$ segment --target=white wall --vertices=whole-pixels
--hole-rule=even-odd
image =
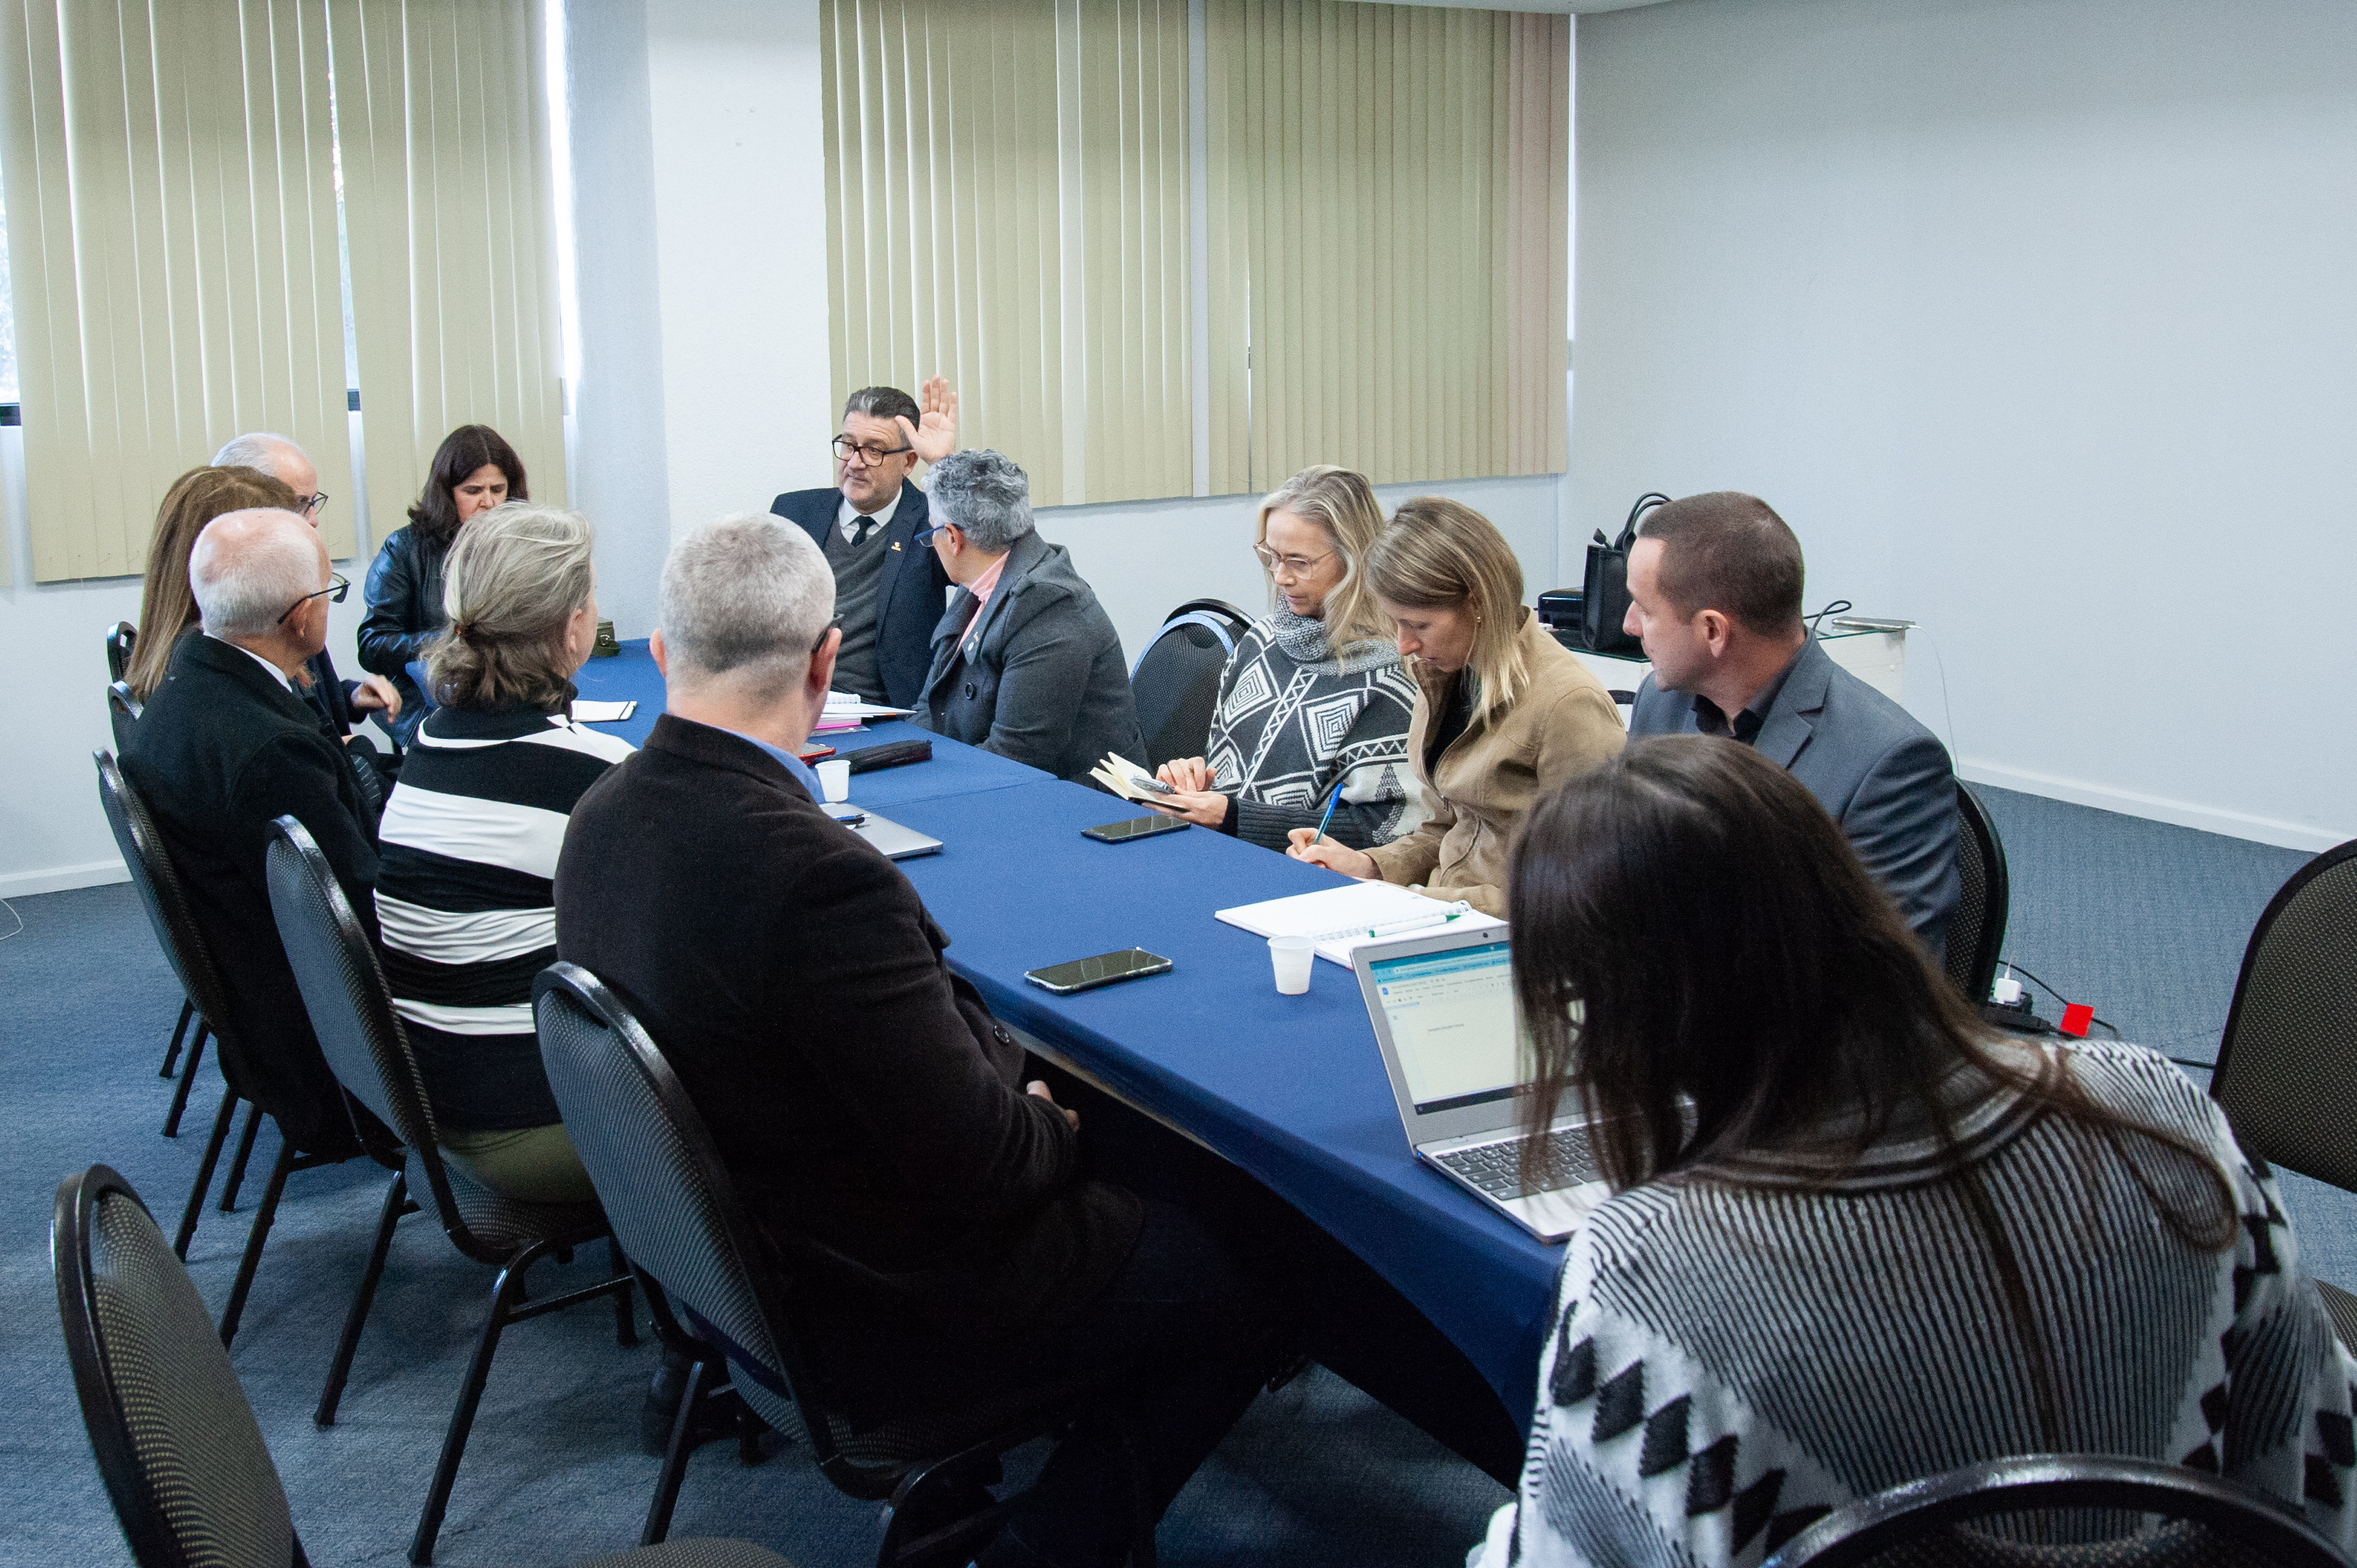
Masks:
[[[2357,741],[2339,717],[2356,545],[2349,468],[2357,416],[2357,10],[2343,0],[1682,0],[1578,23],[1578,361],[1566,553],[1643,490],[1753,489],[1792,521],[1809,553],[1811,605],[1845,596],[1866,612],[1919,618],[1943,654],[1961,761],[1969,777],[2185,824],[2309,849],[2357,835]],[[1930,641],[1910,648],[1910,706],[1947,733]]]

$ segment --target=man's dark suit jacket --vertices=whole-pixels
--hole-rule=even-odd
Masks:
[[[906,479],[884,535],[885,561],[878,590],[876,659],[890,705],[916,707],[931,663],[932,630],[942,613],[950,579],[931,548],[915,544],[915,533],[926,525],[928,505],[924,493]],[[770,513],[798,524],[823,549],[828,530],[836,526],[843,496],[837,488],[782,493],[773,499]]]
[[[1862,863],[1889,892],[1936,961],[1943,955],[1946,929],[1962,898],[1956,842],[1956,785],[1951,760],[1938,738],[1898,703],[1834,662],[1817,639],[1806,640],[1753,740],[1754,748],[1807,786],[1841,826]],[[1660,689],[1649,674],[1640,690],[1631,721],[1631,736],[1698,733],[1694,697]]]
[[[665,714],[640,751],[610,769],[574,808],[554,884],[559,956],[594,972],[645,1025],[710,1127],[725,1163],[774,1250],[800,1310],[819,1325],[823,1347],[899,1329],[974,1342],[1051,1322],[1088,1302],[1126,1262],[1142,1214],[1131,1194],[1086,1178],[1077,1136],[1056,1108],[1020,1090],[1024,1051],[941,957],[947,940],[898,867],[823,811],[778,760],[736,734]]]
[[[225,992],[231,1017],[214,1021],[224,1073],[240,1093],[273,1114],[295,1146],[311,1152],[350,1151],[354,1142],[342,1095],[319,1050],[279,937],[267,895],[264,855],[272,820],[291,812],[317,840],[364,925],[374,929],[375,826],[350,761],[323,730],[315,710],[237,647],[195,632],[176,649],[164,682],[147,703],[121,766],[144,798],[174,862]]]

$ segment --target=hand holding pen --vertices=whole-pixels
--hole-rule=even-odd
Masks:
[[[1227,793],[1235,787],[1216,785],[1205,758],[1192,757],[1164,762],[1152,780],[1140,779],[1138,782],[1159,797],[1139,802],[1185,821],[1215,829],[1223,828],[1232,807]]]
[[[1338,781],[1328,801],[1318,829],[1295,828],[1289,831],[1287,854],[1294,858],[1317,864],[1360,880],[1379,880],[1379,868],[1372,856],[1325,836],[1342,790],[1341,781]]]

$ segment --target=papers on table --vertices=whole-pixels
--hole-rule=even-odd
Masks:
[[[1153,778],[1150,771],[1109,751],[1101,762],[1091,770],[1091,776],[1116,796],[1131,802],[1156,805],[1164,804],[1170,789]]]
[[[913,710],[868,703],[852,693],[830,692],[822,715],[813,730],[813,734],[840,734],[863,728],[865,721],[870,718],[904,716]]]
[[[571,705],[571,715],[576,723],[612,723],[624,721],[632,717],[637,704],[634,700],[612,701],[597,701],[576,699]]]
[[[1262,936],[1299,935],[1312,937],[1318,955],[1348,969],[1352,949],[1366,942],[1437,932],[1505,928],[1507,923],[1469,908],[1449,918],[1449,911],[1457,908],[1397,885],[1372,881],[1216,911],[1217,919]],[[1382,929],[1381,937],[1370,937],[1370,929]]]

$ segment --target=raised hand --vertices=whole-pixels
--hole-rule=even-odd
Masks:
[[[943,377],[937,375],[926,382],[920,391],[920,420],[914,427],[904,415],[898,419],[904,441],[919,458],[930,465],[938,462],[957,449],[957,396]]]

